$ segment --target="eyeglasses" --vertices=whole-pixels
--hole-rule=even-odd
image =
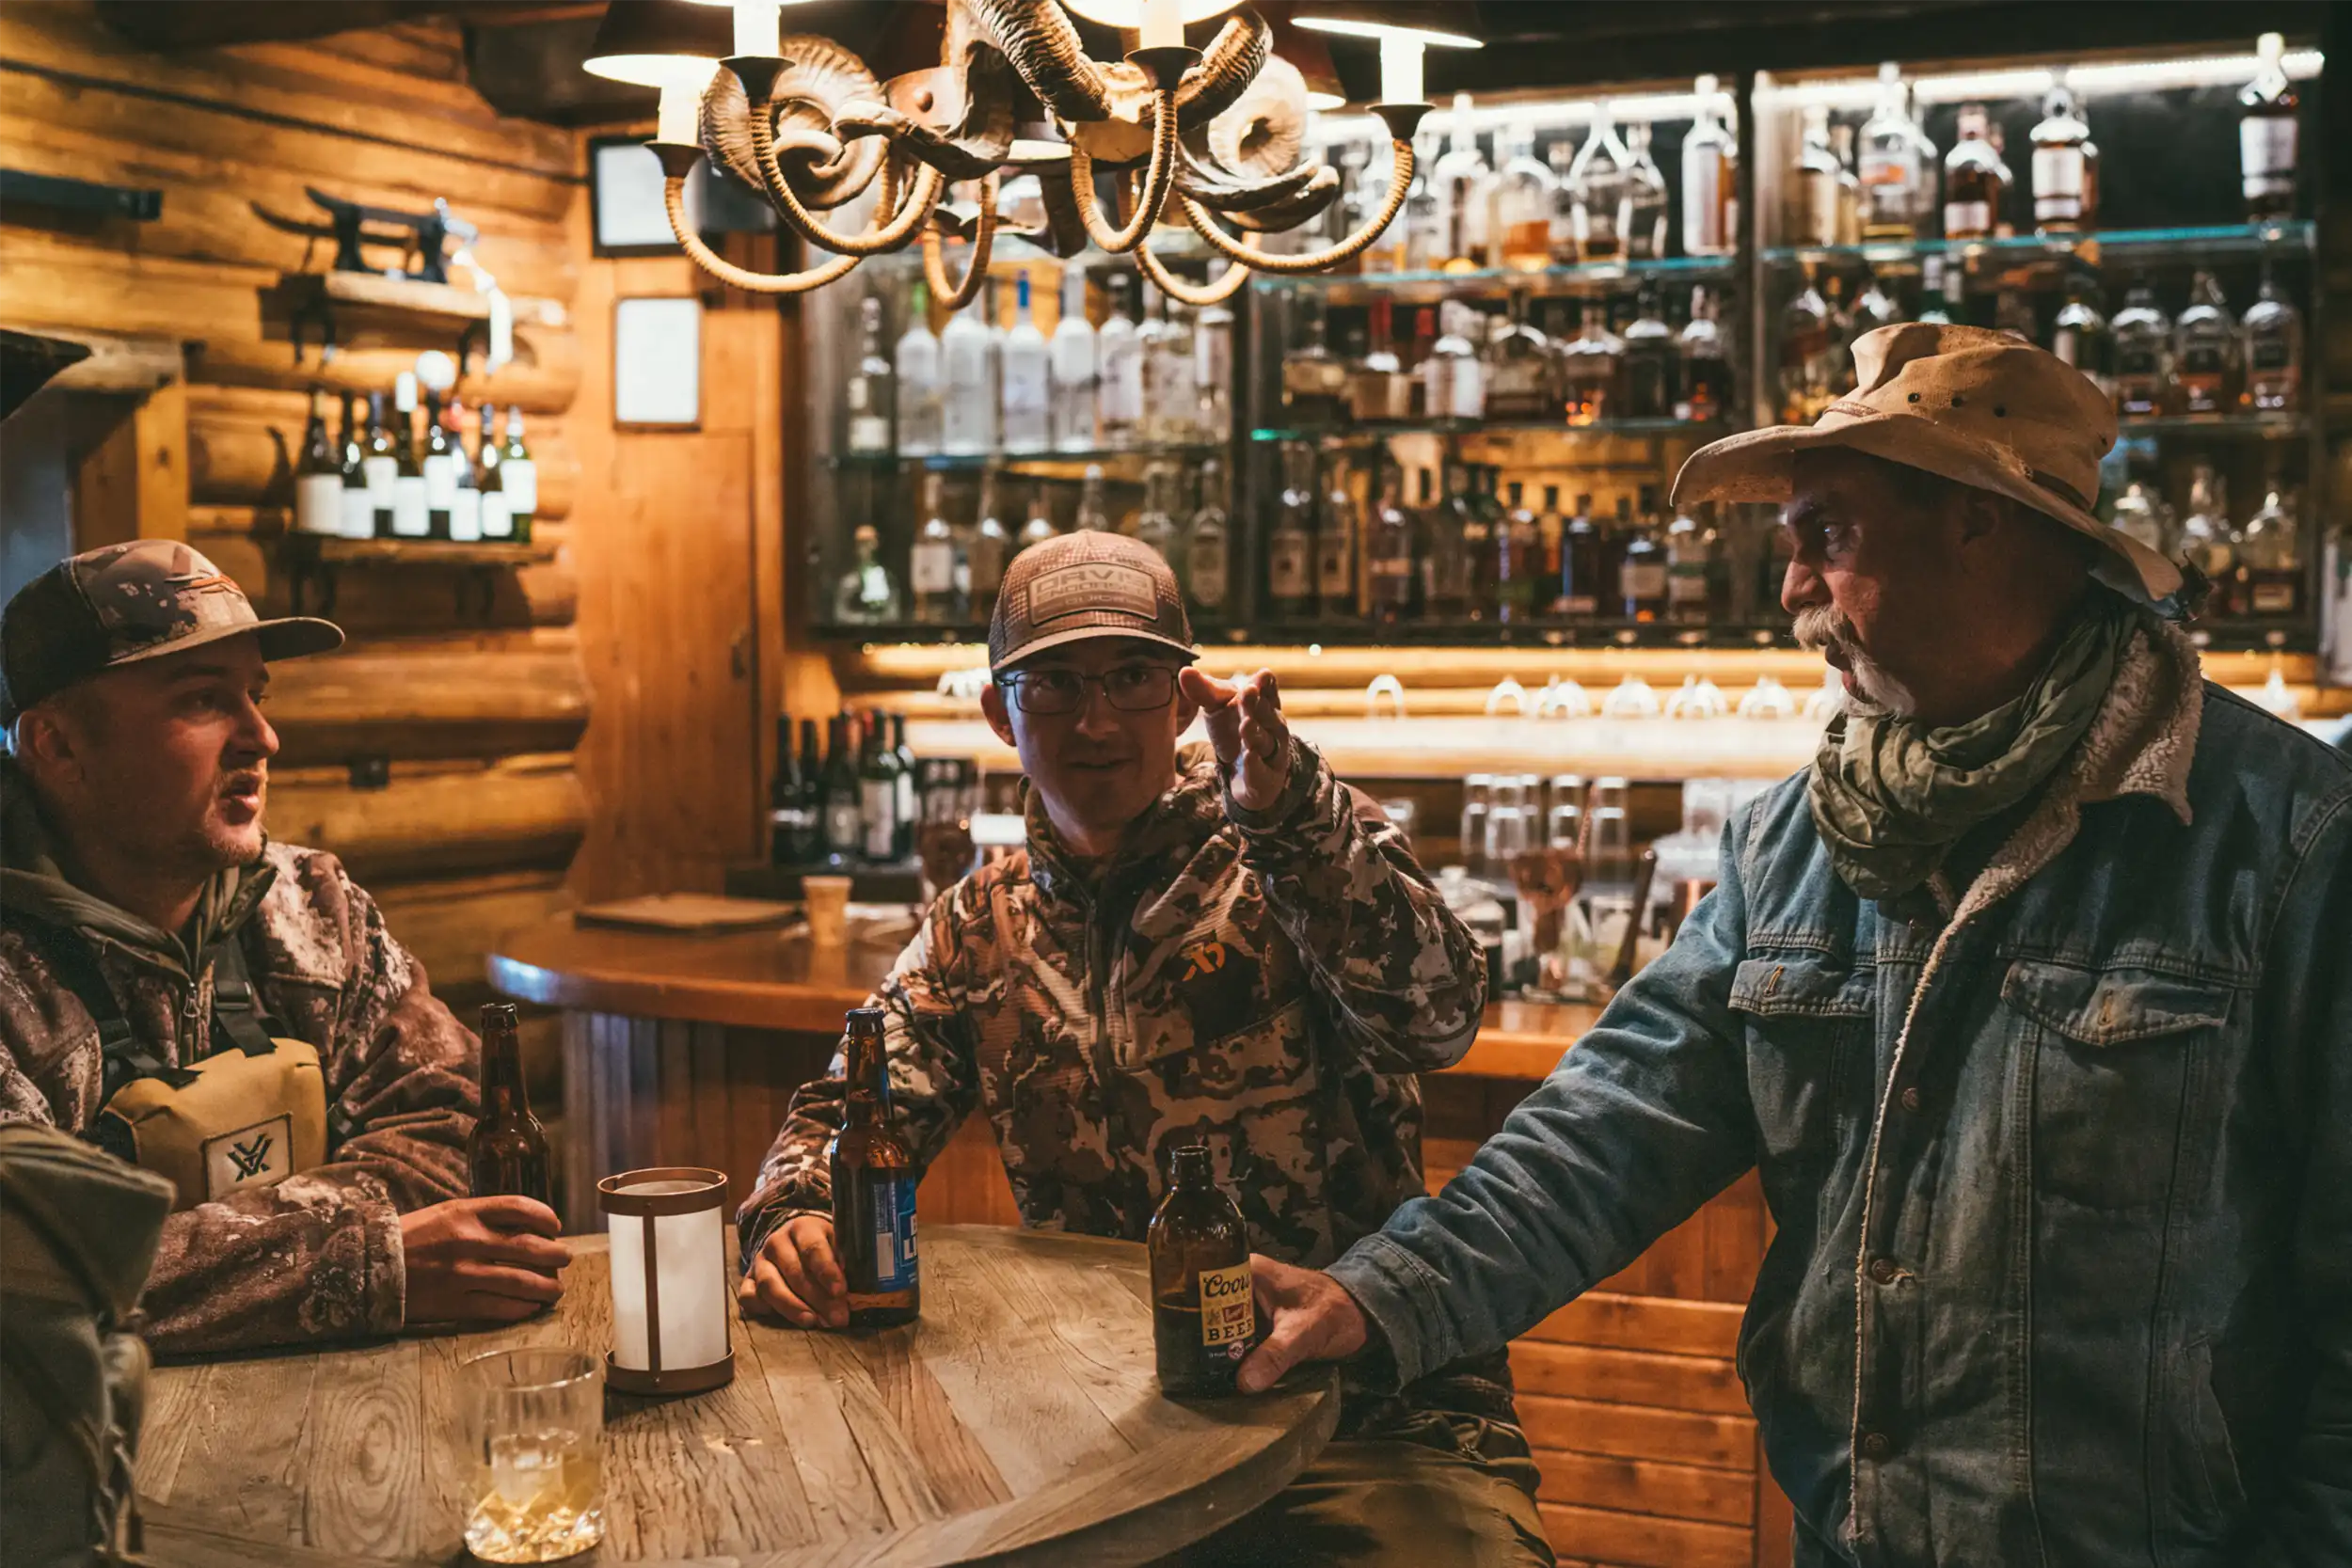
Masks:
[[[1067,670],[1023,671],[1000,677],[996,683],[1010,694],[1015,705],[1023,712],[1035,715],[1065,715],[1079,710],[1089,687],[1099,687],[1114,710],[1143,713],[1167,706],[1177,689],[1175,670],[1162,664],[1121,665],[1096,676]]]

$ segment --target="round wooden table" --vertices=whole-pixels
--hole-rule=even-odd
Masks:
[[[734,1382],[709,1394],[659,1402],[608,1393],[604,1451],[606,1543],[586,1563],[678,1564],[754,1559],[765,1568],[849,1563],[882,1568],[973,1562],[1134,1564],[1197,1540],[1265,1501],[1319,1452],[1338,1418],[1338,1379],[1328,1368],[1296,1374],[1265,1396],[1176,1403],[1155,1386],[1145,1249],[1130,1243],[953,1225],[923,1230],[923,1318],[905,1327],[849,1335],[737,1321]],[[500,1332],[410,1338],[363,1348],[207,1360],[160,1369],[151,1379],[137,1470],[151,1560],[197,1568],[469,1561],[460,1544],[473,1466],[466,1446],[461,1362],[486,1350],[555,1343],[603,1354],[612,1343],[605,1238],[577,1237],[564,1302],[540,1319]]]

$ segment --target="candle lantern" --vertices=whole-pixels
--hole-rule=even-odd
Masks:
[[[610,1176],[598,1182],[599,1209],[608,1217],[613,1333],[607,1371],[608,1386],[629,1393],[665,1395],[706,1391],[727,1384],[733,1376],[727,1298],[729,1287],[723,1220],[726,1185],[723,1172],[697,1167],[654,1167]]]

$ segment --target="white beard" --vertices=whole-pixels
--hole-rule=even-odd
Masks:
[[[1851,624],[1835,606],[1816,606],[1797,613],[1793,633],[1800,646],[1814,651],[1838,650],[1847,667],[1841,673],[1849,706],[1907,718],[1916,712],[1916,700],[1909,689],[1861,650],[1853,639]]]

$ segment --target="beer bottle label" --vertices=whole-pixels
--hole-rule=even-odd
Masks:
[[[1202,1343],[1206,1348],[1225,1348],[1225,1354],[1237,1358],[1245,1351],[1256,1326],[1250,1266],[1246,1260],[1224,1268],[1203,1268],[1199,1275]]]
[[[911,1176],[875,1174],[866,1185],[868,1199],[866,1220],[873,1236],[874,1290],[879,1292],[903,1291],[914,1287],[917,1280],[915,1217],[916,1180]]]

